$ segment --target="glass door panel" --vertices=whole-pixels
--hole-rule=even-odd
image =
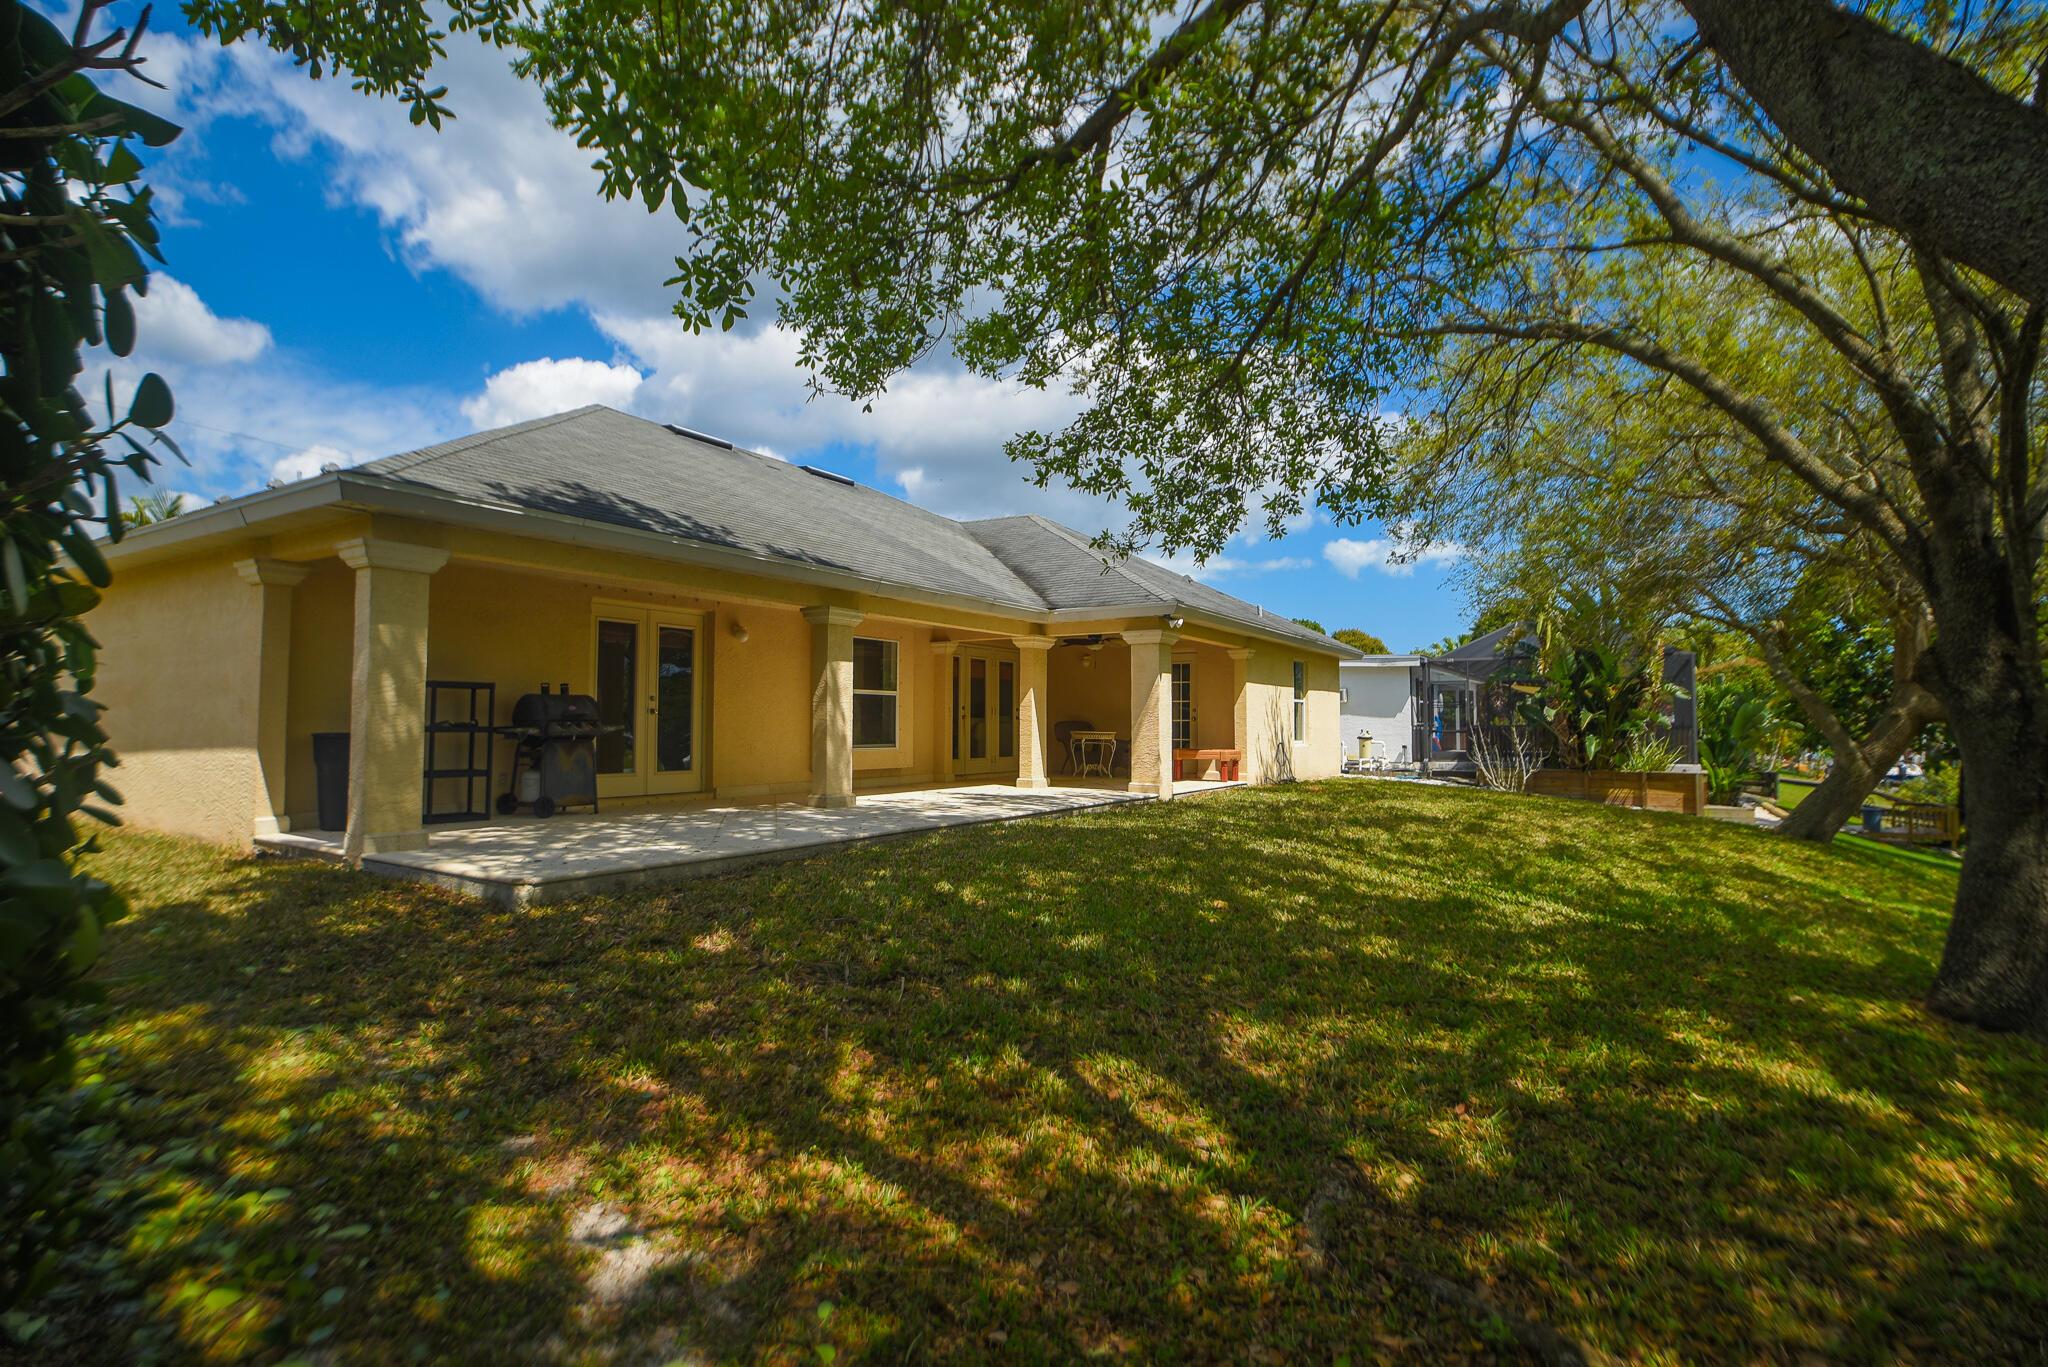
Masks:
[[[979,655],[968,659],[969,678],[967,720],[968,749],[967,756],[970,760],[980,760],[988,757],[988,661]]]
[[[1173,737],[1172,744],[1175,749],[1193,749],[1192,662],[1176,661],[1171,664],[1171,679],[1172,691],[1171,704]]]
[[[655,769],[659,772],[676,773],[692,771],[695,766],[695,668],[696,631],[664,625],[659,631],[656,686],[657,730]]]
[[[1461,751],[1468,748],[1473,715],[1473,696],[1464,686],[1453,685],[1438,685],[1434,711],[1433,739],[1435,751]]]
[[[997,757],[1006,759],[1015,758],[1016,722],[1016,667],[1012,661],[999,661],[997,665],[998,673],[997,704]]]
[[[631,775],[637,772],[637,728],[639,680],[640,628],[638,621],[599,618],[596,634],[595,696],[603,729],[595,744],[597,770],[600,775]]]

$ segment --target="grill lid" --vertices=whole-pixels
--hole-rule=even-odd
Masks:
[[[600,718],[597,701],[590,695],[540,692],[524,694],[515,701],[512,710],[512,725],[520,727],[598,726]]]

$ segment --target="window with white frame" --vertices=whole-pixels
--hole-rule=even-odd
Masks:
[[[1295,661],[1293,665],[1293,738],[1296,743],[1306,741],[1307,694],[1305,662]]]
[[[854,748],[893,748],[898,742],[898,645],[896,641],[856,637],[853,642],[853,742]]]

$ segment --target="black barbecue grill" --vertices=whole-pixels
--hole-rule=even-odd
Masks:
[[[513,704],[511,723],[497,730],[515,741],[510,788],[496,800],[499,813],[509,815],[525,807],[537,817],[546,818],[565,805],[585,805],[597,809],[595,741],[606,729],[600,722],[598,705],[593,696],[569,693],[566,684],[555,694],[544,683],[539,692],[522,695]],[[533,796],[522,799],[522,776],[532,774],[528,786]]]

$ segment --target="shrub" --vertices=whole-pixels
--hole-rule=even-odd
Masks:
[[[180,130],[99,91],[85,71],[133,72],[137,34],[91,35],[99,0],[86,0],[71,37],[16,0],[0,0],[0,87],[7,91],[6,138],[0,140],[0,193],[7,219],[0,231],[0,476],[7,486],[0,542],[0,632],[6,678],[0,702],[0,975],[0,1310],[23,1301],[51,1280],[62,1245],[76,1233],[83,1209],[67,1091],[75,1070],[69,1035],[76,1012],[100,996],[85,976],[98,956],[103,926],[124,914],[121,899],[73,862],[92,842],[74,823],[78,814],[109,821],[118,796],[100,772],[113,764],[91,697],[96,646],[80,620],[109,578],[94,536],[122,534],[117,471],[144,477],[155,459],[142,441],[172,419],[171,393],[158,375],[143,376],[124,413],[117,411],[110,377],[105,386],[106,414],[96,420],[76,385],[86,344],[127,355],[135,342],[134,296],[147,290],[142,254],[157,252],[150,192],[135,185],[142,166],[130,143],[163,145]]]
[[[1627,772],[1662,772],[1670,770],[1680,762],[1682,757],[1678,746],[1665,736],[1643,728],[1634,732],[1613,765],[1616,770]]]
[[[1929,769],[1923,777],[1906,781],[1893,790],[1895,796],[1906,801],[1954,806],[1958,805],[1960,797],[1960,767],[1955,765],[1938,765]]]

